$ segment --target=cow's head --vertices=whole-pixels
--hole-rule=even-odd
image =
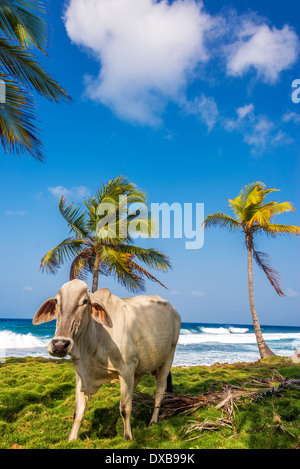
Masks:
[[[72,356],[76,356],[76,341],[87,326],[91,318],[99,323],[108,327],[113,327],[110,318],[103,304],[96,296],[89,292],[88,286],[84,281],[78,280],[73,280],[63,285],[56,296],[45,301],[36,313],[33,319],[33,324],[37,325],[51,320],[57,317],[57,322],[55,335],[49,344],[47,350],[53,356],[60,357],[64,357],[68,354]]]

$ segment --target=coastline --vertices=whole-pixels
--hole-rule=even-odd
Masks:
[[[209,365],[216,363],[254,362],[260,358],[256,342],[253,326],[246,324],[198,323],[182,322],[181,331],[173,363],[174,366],[186,366]],[[13,357],[24,357],[29,356],[49,358],[47,346],[55,332],[55,320],[40,326],[33,326],[30,319],[0,319],[0,358]],[[278,355],[289,357],[300,347],[300,328],[288,326],[262,326],[262,330],[267,343],[274,352]]]

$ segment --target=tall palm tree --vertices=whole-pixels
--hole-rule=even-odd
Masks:
[[[43,146],[39,136],[39,131],[36,125],[35,105],[32,90],[51,101],[70,100],[68,94],[44,69],[32,52],[34,48],[46,57],[47,37],[47,24],[42,17],[46,11],[41,0],[0,0],[0,79],[5,91],[5,95],[0,104],[0,139],[5,151],[18,154],[27,152],[37,160],[43,160]]]
[[[261,358],[266,358],[274,355],[265,342],[263,338],[254,302],[253,275],[253,267],[252,262],[253,256],[259,267],[263,270],[271,284],[279,296],[283,296],[284,294],[280,285],[278,274],[272,267],[267,254],[257,251],[255,247],[254,240],[255,235],[265,233],[271,237],[275,237],[279,235],[300,235],[300,227],[273,223],[273,217],[283,212],[296,211],[290,202],[284,202],[280,203],[276,201],[265,202],[266,195],[279,190],[270,188],[269,190],[262,182],[255,182],[244,187],[241,191],[239,196],[232,200],[228,199],[229,204],[234,213],[234,218],[223,213],[219,212],[207,216],[204,221],[204,227],[218,226],[225,229],[241,231],[245,237],[248,259],[248,278],[249,300],[256,338]]]
[[[165,272],[170,266],[169,258],[155,249],[138,247],[133,244],[133,237],[137,231],[146,235],[152,227],[154,221],[148,216],[139,216],[138,223],[130,223],[136,219],[136,214],[130,214],[127,204],[136,204],[145,207],[146,201],[146,194],[131,183],[122,175],[106,183],[97,191],[96,195],[85,200],[86,211],[82,211],[80,207],[76,207],[72,203],[67,205],[65,197],[61,198],[59,205],[60,212],[69,225],[72,235],[48,252],[41,261],[41,269],[54,273],[67,260],[72,259],[70,270],[70,280],[75,278],[84,279],[89,272],[93,275],[92,286],[92,292],[98,290],[98,280],[99,274],[106,275],[113,275],[118,282],[132,291],[140,291],[144,289],[144,277],[165,286],[161,282],[136,261],[141,261],[148,267]],[[108,222],[110,215],[115,229],[112,234],[109,222],[99,228],[99,224],[107,214],[99,214],[98,207],[110,203],[109,207],[114,208],[113,213],[108,213]]]

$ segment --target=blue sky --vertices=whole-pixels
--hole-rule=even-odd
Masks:
[[[58,210],[59,195],[66,194],[69,201],[81,203],[83,197],[113,177],[123,174],[149,194],[149,202],[205,203],[205,215],[217,211],[229,212],[227,199],[237,196],[242,186],[257,180],[281,190],[275,197],[280,201],[292,201],[298,211],[277,217],[277,222],[300,225],[299,162],[299,143],[300,105],[292,101],[292,82],[300,77],[300,24],[296,0],[281,2],[239,0],[224,3],[218,0],[158,2],[147,0],[101,0],[94,2],[51,0],[49,7],[49,60],[41,59],[46,67],[70,93],[73,99],[72,104],[52,104],[36,97],[41,134],[47,157],[44,165],[28,157],[17,157],[0,152],[1,190],[0,210],[2,221],[0,253],[1,261],[1,284],[0,317],[32,317],[42,302],[54,294],[68,278],[68,264],[55,276],[40,273],[39,263],[44,254],[67,236],[68,230]],[[251,323],[247,287],[247,261],[243,237],[239,234],[213,229],[206,232],[204,246],[198,250],[185,250],[185,240],[177,239],[142,240],[142,245],[157,247],[171,258],[173,271],[158,276],[168,287],[168,291],[150,282],[146,283],[147,293],[160,294],[172,302],[185,321],[198,322]],[[258,240],[259,249],[269,253],[281,277],[286,296],[280,299],[259,269],[254,269],[256,307],[262,324],[299,325],[299,239],[286,238],[270,239],[262,236]],[[109,278],[100,278],[99,284],[124,297],[131,294]]]

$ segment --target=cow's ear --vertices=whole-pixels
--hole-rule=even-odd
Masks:
[[[103,304],[100,300],[96,299],[95,299],[92,294],[90,299],[91,303],[91,312],[92,316],[95,321],[108,327],[112,327],[112,322]]]
[[[46,300],[39,309],[36,313],[32,321],[33,325],[38,325],[42,323],[48,322],[54,319],[55,318],[57,313],[56,308],[56,302],[55,298],[51,298],[47,300]]]

